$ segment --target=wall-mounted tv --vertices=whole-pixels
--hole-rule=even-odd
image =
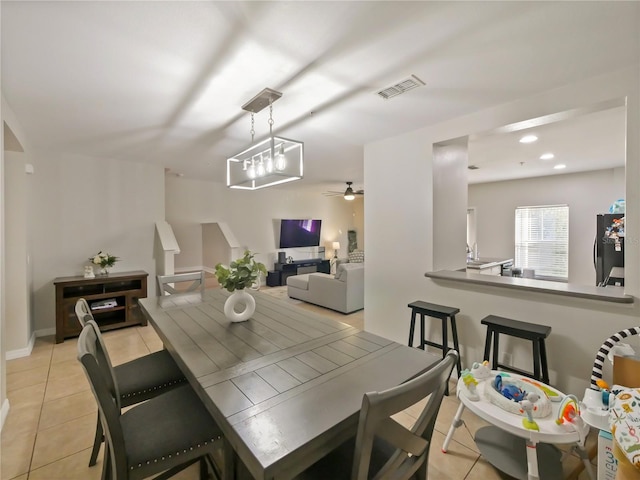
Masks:
[[[311,220],[283,219],[281,221],[279,248],[311,247],[320,245],[320,238],[321,220],[317,219]]]

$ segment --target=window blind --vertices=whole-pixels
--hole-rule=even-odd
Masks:
[[[515,235],[515,263],[516,267],[534,269],[537,277],[548,277],[552,279],[568,280],[568,249],[569,209],[568,205],[551,205],[549,206],[529,206],[516,208]]]

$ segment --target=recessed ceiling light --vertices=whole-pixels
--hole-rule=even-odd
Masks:
[[[549,160],[554,158],[554,154],[552,153],[546,153],[538,157],[542,160]]]
[[[553,167],[555,169],[562,169],[566,168],[566,165],[564,164],[558,164]]]
[[[538,140],[538,137],[534,135],[527,135],[520,138],[519,142],[522,143],[532,143]]]

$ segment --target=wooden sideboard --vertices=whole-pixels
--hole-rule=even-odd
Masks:
[[[146,318],[142,313],[138,305],[138,299],[147,297],[147,281],[148,273],[144,271],[133,271],[131,272],[118,272],[89,279],[82,276],[62,277],[57,278],[53,281],[56,291],[56,343],[61,343],[66,338],[78,336],[81,330],[81,326],[75,314],[75,304],[79,298],[84,298],[88,303],[95,320],[102,331],[137,325],[147,325]],[[99,302],[104,302],[112,299],[114,305],[101,309]]]

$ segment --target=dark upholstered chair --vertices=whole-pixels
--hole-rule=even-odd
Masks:
[[[147,400],[186,383],[186,379],[178,366],[166,350],[161,350],[114,367],[111,364],[107,354],[105,353],[105,360],[113,370],[117,389],[119,393],[119,403],[122,408]],[[76,302],[75,311],[77,317],[83,327],[90,321],[94,321],[88,303],[82,298]],[[104,439],[100,418],[98,418],[94,443],[90,459],[89,466],[95,466],[101,443]],[[93,323],[96,327],[96,334],[105,352],[106,350],[97,324]]]
[[[200,479],[208,479],[208,465],[212,466],[214,474],[220,479],[220,471],[214,458],[222,458],[222,442],[220,429],[191,387],[186,384],[137,405],[122,414],[117,381],[100,338],[96,323],[89,319],[78,340],[78,358],[84,369],[96,399],[106,438],[103,478],[122,480],[137,480],[161,473],[156,479],[166,479],[194,463],[200,461]]]
[[[444,359],[425,373],[396,387],[380,392],[365,393],[363,399],[356,438],[345,443],[301,474],[296,480],[338,480],[342,479],[363,480],[370,478],[399,480],[427,478],[428,459],[435,422],[449,378],[458,359],[458,352],[450,349]],[[429,398],[414,426],[409,430],[393,420],[391,416],[413,405],[428,396]]]
[[[158,275],[157,278],[160,294],[161,295],[192,292],[200,291],[200,293],[204,293],[205,285],[205,271],[198,271],[200,272],[186,273],[182,273],[170,275]],[[181,284],[179,286],[175,284]]]

